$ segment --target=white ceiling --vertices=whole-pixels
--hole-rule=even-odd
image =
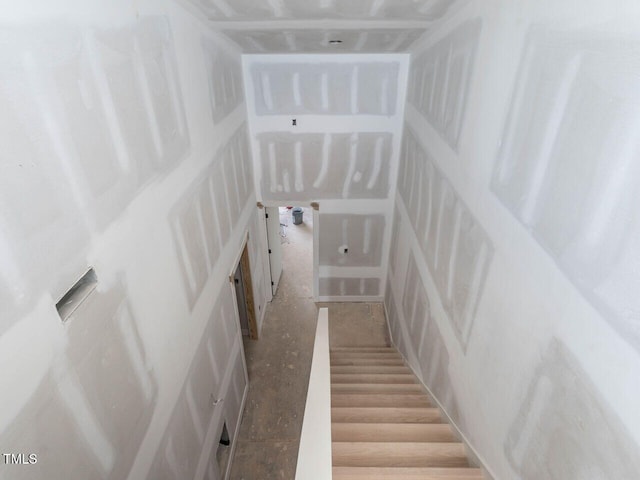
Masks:
[[[203,8],[211,20],[228,20],[261,21],[267,19],[296,19],[300,20],[321,19],[389,19],[404,20],[408,19],[435,20],[442,17],[454,1],[452,0],[294,0],[192,0]]]
[[[428,28],[432,23],[442,18],[456,6],[469,0],[187,0],[199,8],[207,17],[215,28],[226,34],[241,47],[244,53],[352,53],[405,52]],[[342,40],[341,44],[329,44],[329,40]]]
[[[424,29],[369,29],[365,31],[357,30],[332,30],[309,29],[303,30],[272,31],[268,30],[244,31],[224,31],[226,35],[239,45],[245,53],[380,53],[389,53],[406,51],[410,45],[424,33]],[[331,44],[331,40],[341,40],[340,44]]]

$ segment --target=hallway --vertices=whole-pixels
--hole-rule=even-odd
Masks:
[[[333,303],[315,304],[312,297],[313,229],[313,213],[305,207],[303,224],[294,226],[290,218],[282,244],[283,269],[277,294],[268,306],[260,339],[255,341],[244,338],[245,351],[249,380],[249,389],[230,476],[231,480],[282,479],[294,479],[313,349],[318,307],[329,307],[331,344],[335,346],[352,344],[363,345],[388,345],[388,339],[382,304],[355,303],[349,304]]]

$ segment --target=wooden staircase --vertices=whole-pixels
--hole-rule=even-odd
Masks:
[[[331,395],[333,480],[483,480],[480,469],[470,467],[463,444],[457,441],[449,424],[443,422],[438,409],[432,406],[429,397],[397,351],[390,347],[343,347],[331,349]]]

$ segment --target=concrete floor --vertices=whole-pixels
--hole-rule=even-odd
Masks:
[[[245,350],[249,379],[249,391],[240,431],[236,439],[236,449],[230,476],[231,480],[295,479],[296,462],[312,356],[318,308],[329,307],[330,346],[367,345],[389,345],[383,306],[379,304],[359,303],[314,303],[312,293],[313,263],[313,239],[312,211],[305,208],[303,225],[293,225],[288,213],[281,217],[281,223],[289,224],[284,228],[286,235],[282,238],[283,270],[277,293],[272,302],[268,305],[260,339],[256,341],[245,339]]]

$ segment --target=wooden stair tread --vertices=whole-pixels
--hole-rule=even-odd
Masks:
[[[346,346],[344,347],[333,347],[330,349],[330,353],[355,352],[369,352],[367,353],[375,352],[389,352],[398,353],[393,347],[387,346]]]
[[[400,367],[404,365],[404,361],[400,358],[362,358],[350,357],[348,358],[335,358],[331,360],[331,368],[336,367],[345,366],[343,367],[360,365],[365,366],[377,366]]]
[[[449,424],[442,423],[340,423],[332,423],[332,440],[338,442],[437,442],[441,443],[457,441]]]
[[[347,366],[337,365],[335,366],[331,366],[331,373],[336,374],[405,374],[413,376],[411,371],[406,365],[398,366],[377,366],[363,365]]]
[[[331,386],[331,393],[358,393],[374,395],[380,393],[422,393],[426,395],[422,386],[417,383],[406,384],[392,383],[333,383]]]
[[[431,398],[397,351],[393,347],[366,346],[362,347],[340,347],[331,349],[330,358],[332,437],[332,470],[334,480],[481,480],[483,476],[480,469],[470,467],[464,445],[456,439],[453,429],[448,423],[444,423],[439,409],[432,407]]]
[[[332,422],[363,423],[442,423],[440,412],[437,408],[376,407],[332,407]]]
[[[355,358],[364,359],[402,359],[401,355],[394,351],[384,352],[348,352],[334,352],[330,353],[330,360],[339,359]]]
[[[331,383],[387,383],[410,384],[418,383],[415,376],[409,373],[405,374],[351,374],[331,373]]]
[[[401,366],[405,365],[404,361],[400,358],[378,359],[351,357],[345,358],[335,358],[331,360],[331,367],[338,366],[359,366],[357,365],[366,366]]]
[[[481,470],[476,468],[449,468],[427,467],[333,467],[332,472],[332,476],[333,480],[392,480],[396,479],[407,480],[482,480],[483,476]]]
[[[331,405],[334,407],[428,407],[432,406],[427,396],[416,392],[407,394],[399,393],[380,393],[375,395],[367,394],[356,394],[334,393],[331,396]]]
[[[332,442],[332,452],[333,466],[398,467],[465,467],[469,466],[464,447],[461,443],[394,442],[375,443],[371,442]]]

